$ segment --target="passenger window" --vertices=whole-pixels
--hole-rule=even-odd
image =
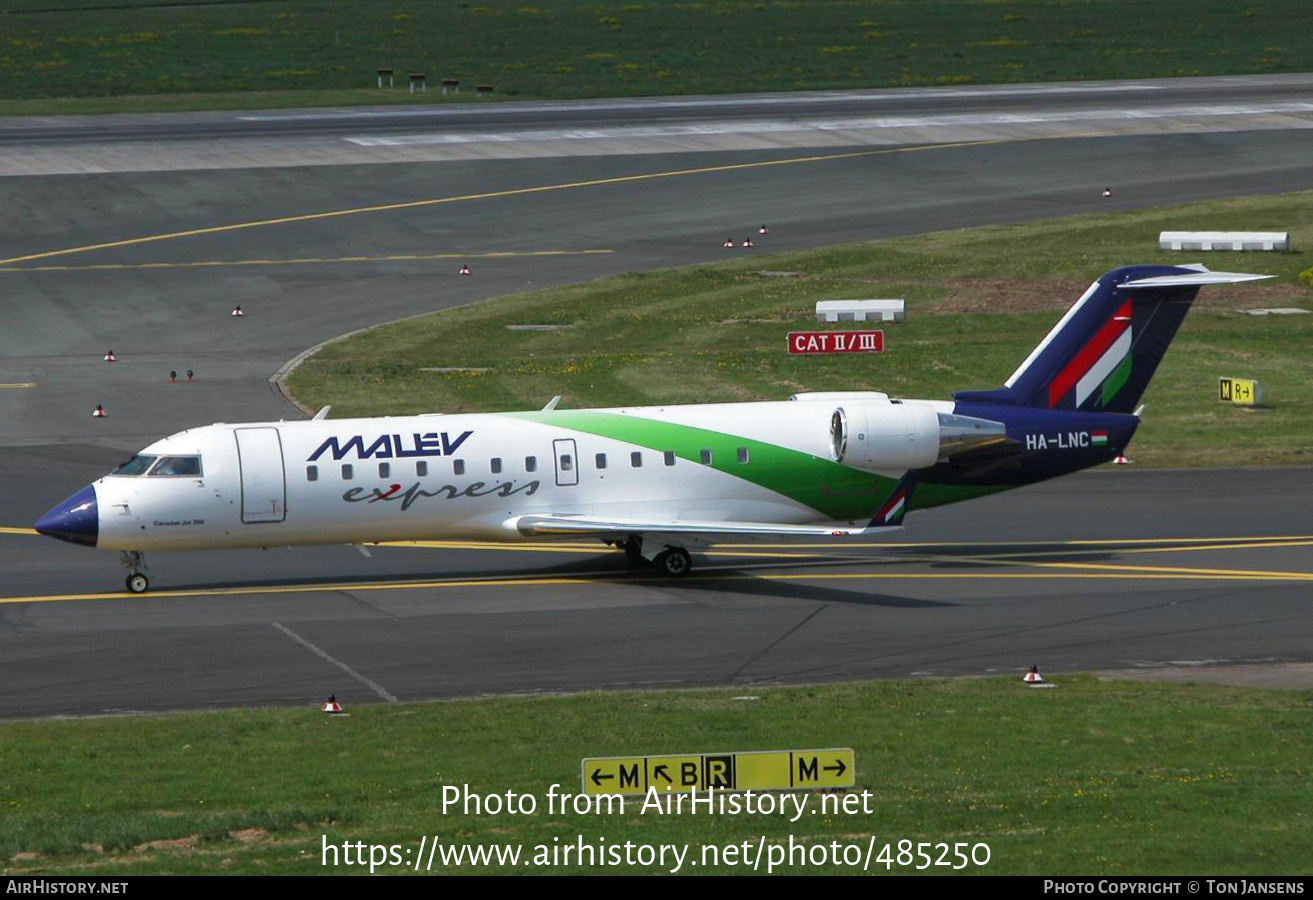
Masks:
[[[631,453],[631,467],[637,468],[642,466],[642,455],[640,451],[635,451]]]
[[[525,458],[525,471],[531,473],[536,471],[537,467],[537,462],[536,457],[530,456]]]
[[[416,463],[416,473],[417,477],[425,477],[428,473],[428,462],[421,460]]]
[[[144,455],[137,455],[121,465],[111,473],[115,475],[136,476],[144,474],[156,460],[159,457]]]
[[[745,447],[740,447],[737,451],[737,461],[741,464],[747,464],[749,461],[749,450]]]
[[[378,470],[380,478],[390,478],[391,474],[391,467],[390,463],[379,463]]]
[[[465,461],[461,459],[455,459],[453,462],[453,474],[459,476],[464,475],[465,471]]]
[[[310,482],[314,482],[318,480],[318,467],[314,465],[309,465],[306,469],[306,479]]]
[[[605,453],[597,453],[595,457],[595,464],[597,469],[601,470],[607,468],[607,458]]]
[[[500,458],[492,458],[490,462],[490,469],[493,474],[499,474],[502,470],[502,462]]]
[[[676,452],[668,450],[664,452],[664,462],[666,466],[674,466],[676,462]]]
[[[573,462],[571,454],[562,454],[559,459],[560,467],[562,471],[571,471],[573,467]]]
[[[353,465],[351,464],[342,464],[342,478],[346,481],[352,480],[354,476]]]
[[[713,455],[711,449],[702,449],[700,452],[700,462],[704,465],[712,465],[713,459]]]
[[[195,456],[181,456],[177,457],[162,457],[149,472],[151,476],[180,476],[199,477],[201,473],[200,457]]]

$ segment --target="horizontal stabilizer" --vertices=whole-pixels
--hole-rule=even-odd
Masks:
[[[1174,275],[1147,277],[1125,282],[1120,287],[1125,288],[1156,288],[1183,287],[1241,283],[1269,279],[1275,276],[1243,273],[1236,273],[1204,271],[1181,275]]]

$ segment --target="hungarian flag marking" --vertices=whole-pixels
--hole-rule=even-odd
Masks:
[[[895,520],[902,512],[905,506],[906,500],[906,491],[898,491],[895,496],[890,499],[880,511],[880,517],[885,523]]]
[[[1096,447],[1107,446],[1108,442],[1108,433],[1103,431],[1091,432],[1091,444]]]

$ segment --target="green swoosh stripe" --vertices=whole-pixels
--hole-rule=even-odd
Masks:
[[[712,451],[711,468],[767,489],[816,510],[824,517],[838,521],[869,520],[897,485],[895,480],[845,466],[826,458],[735,435],[628,415],[580,410],[559,410],[547,412],[507,413],[508,416],[621,441],[661,452],[672,451],[681,459],[700,464],[702,450]],[[748,464],[737,462],[740,447],[748,450]]]

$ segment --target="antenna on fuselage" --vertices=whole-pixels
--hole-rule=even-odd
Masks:
[[[327,418],[331,409],[331,405],[325,405],[313,416],[313,420],[323,420]]]
[[[542,409],[542,411],[551,411],[555,410],[563,398],[563,395],[555,395]]]

